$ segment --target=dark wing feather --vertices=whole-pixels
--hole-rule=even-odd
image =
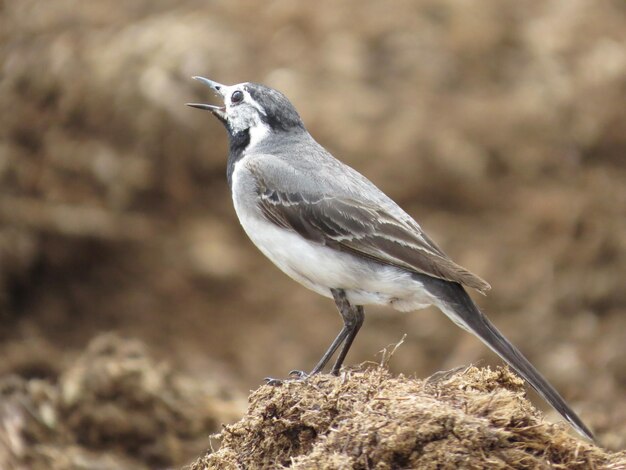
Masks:
[[[296,192],[282,192],[265,186],[262,180],[258,180],[259,204],[263,214],[270,221],[279,226],[296,232],[307,239],[340,251],[353,253],[384,264],[396,266],[411,271],[462,284],[476,289],[483,293],[490,288],[488,283],[452,261],[417,227],[400,220],[379,207],[344,197],[312,196]]]

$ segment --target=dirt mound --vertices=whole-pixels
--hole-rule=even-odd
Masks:
[[[540,414],[526,399],[523,381],[504,368],[495,369],[470,367],[460,372],[443,373],[423,381],[404,377],[394,377],[383,367],[349,372],[339,377],[325,375],[313,377],[305,381],[288,381],[280,386],[263,386],[251,395],[249,409],[245,418],[221,431],[222,447],[216,453],[203,457],[192,465],[191,470],[288,467],[301,469],[330,468],[352,469],[433,468],[559,468],[563,469],[626,468],[626,453],[612,454],[570,435],[564,425],[545,423]]]
[[[0,385],[0,468],[15,469],[123,469],[160,468],[184,463],[206,447],[206,435],[215,431],[221,422],[231,420],[239,410],[233,401],[210,394],[201,384],[173,371],[168,365],[152,360],[141,341],[120,339],[117,335],[107,334],[98,337],[91,342],[85,353],[56,378],[28,379],[16,375],[5,376]]]

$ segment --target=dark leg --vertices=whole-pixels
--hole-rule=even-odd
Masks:
[[[363,306],[352,306],[348,301],[344,290],[340,289],[331,289],[335,302],[339,310],[344,322],[344,329],[347,333],[343,346],[335,362],[331,371],[332,375],[338,375],[341,367],[354,340],[364,321],[364,311]]]
[[[331,371],[332,375],[338,375],[341,366],[356,336],[364,321],[364,310],[362,306],[352,306],[349,302],[343,289],[330,289],[344,323],[343,327],[328,349],[314,368],[308,375],[314,375],[320,373],[337,350],[343,343],[343,346]],[[306,372],[295,370],[290,372],[290,375],[303,379],[307,377]],[[267,383],[271,385],[278,385],[282,383],[281,379],[266,378]]]
[[[350,335],[350,330],[344,325],[342,329],[318,363],[314,368],[309,375],[314,375],[322,371],[330,359],[334,354],[338,348],[346,339]]]
[[[354,340],[364,321],[364,310],[363,306],[354,306],[352,308],[355,315],[352,317],[353,325],[350,331],[331,371],[331,375],[338,375],[341,367],[350,348]]]
[[[348,301],[344,289],[330,289],[333,297],[344,322],[344,326],[318,363],[308,375],[314,375],[321,372],[331,358],[342,343],[345,343],[332,369],[332,374],[337,375],[339,370],[358,331],[363,323],[364,317],[363,306],[352,306]],[[292,374],[297,375],[302,377],[306,375],[300,371],[292,371]]]

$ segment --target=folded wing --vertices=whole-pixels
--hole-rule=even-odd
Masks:
[[[305,238],[343,252],[349,252],[372,259],[380,263],[399,267],[411,271],[458,283],[478,290],[483,293],[490,289],[489,284],[477,276],[455,263],[432,242],[416,223],[412,224],[406,220],[401,220],[382,207],[371,202],[345,196],[338,197],[320,194],[281,190],[272,185],[259,172],[252,170],[256,175],[258,195],[258,203],[263,214],[270,221],[279,226],[296,232]]]

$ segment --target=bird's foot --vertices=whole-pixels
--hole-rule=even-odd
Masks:
[[[289,381],[293,382],[302,381],[308,378],[310,376],[306,372],[299,370],[293,370],[289,372],[289,377],[286,379],[280,379],[269,377],[267,377],[264,379],[267,385],[275,386],[279,386]]]
[[[267,377],[263,380],[265,381],[267,385],[274,386],[279,386],[283,384],[285,380],[281,379],[269,377]]]
[[[291,370],[289,373],[289,377],[298,380],[303,380],[309,377],[310,374],[308,374],[305,372],[301,370]]]

